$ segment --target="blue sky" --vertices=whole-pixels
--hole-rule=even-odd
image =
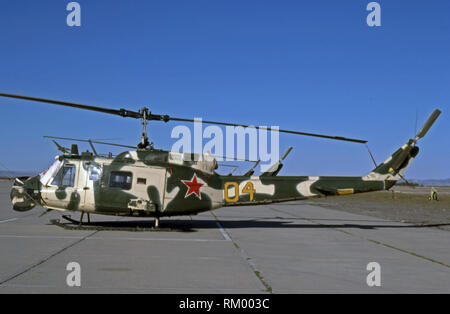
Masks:
[[[82,27],[66,26],[66,1],[17,1],[2,1],[0,12],[0,91],[116,108],[137,109],[145,105],[154,112],[173,116],[262,125],[277,125],[281,128],[366,139],[379,163],[413,135],[417,111],[419,126],[436,107],[444,112],[429,133],[419,144],[421,153],[406,174],[411,178],[450,178],[449,112],[450,88],[450,1],[380,1],[382,27],[374,28],[366,26],[368,0],[336,1],[256,1],[251,0],[131,1],[79,1],[82,12]],[[46,135],[86,138],[120,138],[117,142],[135,144],[141,128],[135,120],[23,101],[0,99],[1,163],[12,169],[45,169],[57,153],[53,144],[41,136]],[[294,149],[287,159],[282,175],[362,175],[373,167],[364,145],[281,134],[280,151],[292,145]],[[148,129],[157,147],[169,149],[175,141],[169,137],[174,123],[153,122]]]

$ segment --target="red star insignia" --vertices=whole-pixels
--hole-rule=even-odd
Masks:
[[[186,198],[192,194],[195,194],[200,200],[201,198],[200,189],[204,184],[197,181],[197,177],[195,173],[194,175],[191,180],[192,181],[182,180],[182,181],[188,188],[188,190],[185,196],[185,198]]]

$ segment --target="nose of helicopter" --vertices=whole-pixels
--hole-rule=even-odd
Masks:
[[[14,211],[22,212],[30,210],[34,208],[38,202],[39,196],[39,183],[40,175],[33,177],[22,177],[16,178],[12,187],[10,196]]]

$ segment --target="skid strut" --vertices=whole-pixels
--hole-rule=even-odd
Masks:
[[[82,212],[81,215],[79,223],[79,225],[82,225],[83,223],[83,219],[85,212]],[[90,213],[87,213],[88,220],[88,224],[90,224],[91,220],[90,222]]]

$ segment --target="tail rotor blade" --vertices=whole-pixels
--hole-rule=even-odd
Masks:
[[[416,136],[416,140],[417,140],[425,136],[428,131],[434,123],[441,113],[442,112],[438,109],[435,109],[421,129],[417,134]]]

